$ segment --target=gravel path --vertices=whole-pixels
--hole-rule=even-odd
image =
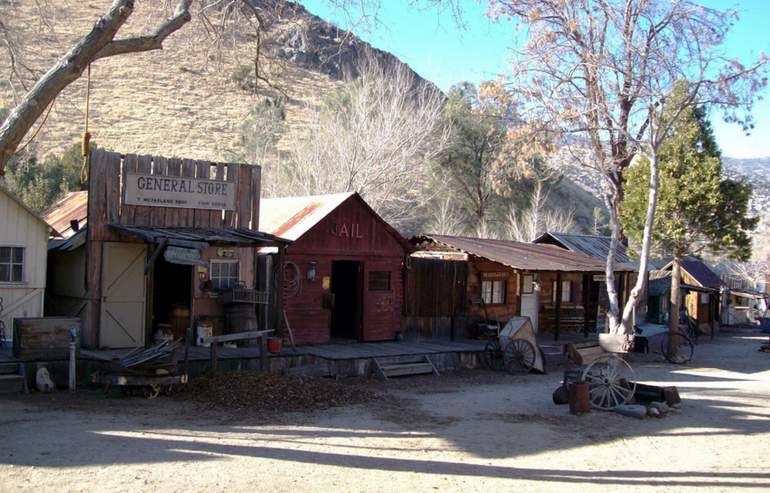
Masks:
[[[569,415],[566,406],[553,406],[550,396],[562,373],[516,377],[480,371],[379,382],[353,383],[379,394],[375,400],[362,404],[307,413],[274,415],[240,410],[236,413],[215,413],[197,408],[194,403],[165,398],[148,401],[135,398],[107,397],[95,392],[0,398],[0,483],[2,491],[338,491],[603,491],[619,489],[626,491],[751,491],[770,490],[770,354],[757,352],[761,339],[757,333],[733,333],[697,347],[695,361],[689,367],[674,367],[659,362],[655,356],[634,357],[632,363],[641,382],[678,385],[684,404],[678,412],[659,419],[638,420],[600,411],[577,417]]]

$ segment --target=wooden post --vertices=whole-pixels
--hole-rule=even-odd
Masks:
[[[217,346],[217,342],[213,341],[210,344],[210,368],[211,376],[215,376],[217,372],[218,363]]]
[[[583,330],[584,338],[588,338],[589,328],[589,322],[588,309],[590,292],[593,273],[583,274],[582,285],[582,293],[583,315]]]
[[[554,340],[558,341],[560,333],[560,324],[562,289],[562,276],[561,271],[557,271],[556,280],[556,292],[554,309],[555,311],[555,321]]]
[[[266,343],[264,335],[260,335],[258,338],[258,345],[260,349],[260,371],[265,371],[267,367],[267,350]]]

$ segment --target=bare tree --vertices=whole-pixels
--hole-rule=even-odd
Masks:
[[[431,209],[431,217],[427,226],[426,230],[436,234],[445,235],[459,235],[463,233],[465,220],[462,211],[456,206],[456,202],[450,195],[446,194],[442,197],[438,197]]]
[[[523,242],[531,242],[547,231],[569,233],[575,231],[575,214],[573,209],[554,209],[546,206],[550,192],[544,179],[538,179],[535,183],[528,207],[521,211],[515,206],[510,206],[507,218],[505,236],[512,240]]]
[[[420,213],[419,207],[433,196],[428,187],[430,162],[443,149],[447,139],[445,129],[440,125],[443,97],[433,86],[416,80],[406,66],[383,66],[371,58],[365,58],[358,68],[359,77],[346,83],[339,93],[328,96],[324,104],[308,109],[310,121],[307,134],[291,142],[287,163],[282,166],[281,178],[287,181],[287,193],[311,194],[351,191],[360,192],[376,210],[395,225],[404,225]]]
[[[658,185],[658,151],[684,108],[694,104],[708,104],[725,108],[727,119],[751,127],[750,111],[755,92],[767,84],[763,76],[766,65],[765,57],[746,67],[736,60],[727,60],[722,51],[723,40],[735,15],[701,6],[688,0],[666,1],[646,0],[491,0],[489,10],[491,17],[513,19],[527,25],[527,44],[517,51],[510,90],[513,95],[521,98],[520,111],[528,111],[531,120],[544,121],[565,133],[581,135],[589,144],[592,160],[582,160],[579,165],[603,177],[603,197],[609,213],[612,236],[610,252],[615,251],[622,236],[618,211],[623,197],[623,172],[637,156],[645,156],[651,164],[647,212],[640,256],[640,274],[622,313],[614,280],[614,255],[608,255],[606,265],[606,284],[610,302],[610,333],[628,334],[630,318],[645,286]],[[687,81],[687,95],[665,119],[660,112],[677,81]]]
[[[4,172],[5,166],[37,121],[45,120],[59,94],[82,75],[91,64],[101,59],[163,49],[164,43],[168,38],[193,20],[196,28],[189,37],[189,45],[202,53],[202,60],[217,60],[224,51],[234,51],[245,43],[253,44],[250,59],[255,80],[281,92],[281,88],[274,87],[265,71],[265,59],[270,57],[263,48],[263,37],[270,23],[278,19],[284,10],[293,8],[292,4],[273,0],[163,0],[142,3],[143,14],[135,13],[135,0],[113,0],[106,12],[98,18],[91,30],[81,38],[43,74],[25,60],[25,44],[12,25],[0,17],[0,49],[8,56],[9,62],[6,80],[15,96],[15,106],[0,127],[0,177]],[[373,21],[372,13],[376,11],[378,0],[327,0],[340,10],[355,10],[365,24]],[[56,3],[45,0],[34,0],[40,23],[40,39],[44,38],[46,32],[54,31],[54,20],[61,9]],[[38,43],[28,43],[33,51]],[[143,30],[135,34],[137,25]],[[133,18],[132,27],[127,27]]]

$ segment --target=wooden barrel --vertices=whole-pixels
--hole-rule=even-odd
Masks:
[[[171,306],[169,318],[171,329],[174,339],[184,338],[186,336],[187,328],[190,322],[190,311],[189,307],[182,305],[175,305],[177,304]]]
[[[240,303],[225,304],[226,328],[226,333],[232,333],[258,330],[256,311],[254,304]]]

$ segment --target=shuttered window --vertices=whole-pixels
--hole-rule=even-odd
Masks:
[[[369,276],[368,287],[369,291],[391,291],[391,271],[370,271]]]
[[[0,247],[0,282],[10,282],[19,283],[24,281],[24,247]]]

